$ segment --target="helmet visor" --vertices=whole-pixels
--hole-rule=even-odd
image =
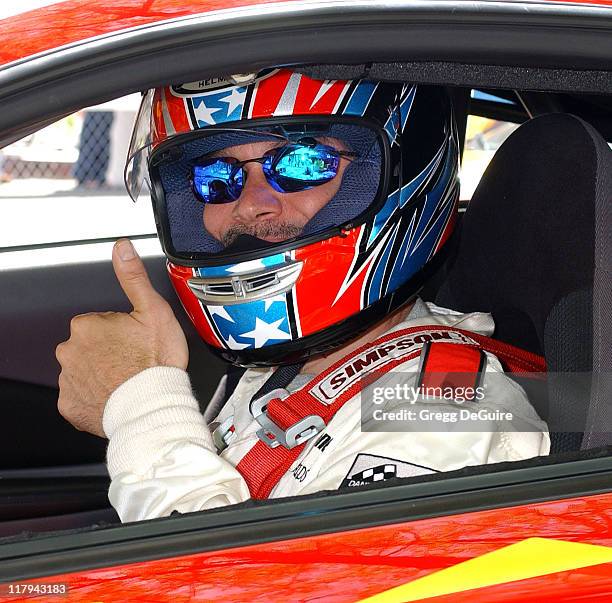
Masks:
[[[150,191],[150,184],[148,178],[148,162],[152,139],[152,128],[151,111],[155,90],[151,89],[143,97],[137,115],[128,151],[124,175],[124,180],[127,191],[133,201],[137,201],[145,184]]]
[[[155,149],[150,158],[151,174],[163,192],[163,199],[155,199],[155,208],[164,246],[171,258],[181,260],[214,259],[217,264],[223,257],[237,253],[233,244],[241,234],[256,238],[258,252],[290,243],[313,241],[324,232],[352,221],[369,209],[377,198],[382,176],[383,136],[377,129],[351,123],[332,123],[314,122],[253,129],[220,129],[193,137],[182,137]],[[265,220],[236,219],[235,209],[241,202],[268,212]],[[277,214],[264,207],[271,197],[276,199]],[[288,212],[278,209],[284,202],[293,209]],[[249,178],[254,178],[258,185],[249,186]]]

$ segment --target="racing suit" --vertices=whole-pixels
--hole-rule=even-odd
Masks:
[[[123,521],[133,521],[168,515],[175,510],[183,513],[242,502],[250,498],[249,488],[236,466],[258,441],[256,433],[260,427],[249,411],[250,401],[274,369],[250,369],[245,372],[234,391],[218,413],[219,399],[223,398],[223,379],[204,417],[200,412],[186,372],[173,367],[154,367],[141,372],[117,388],[108,400],[103,417],[103,427],[109,439],[107,462],[111,481],[109,499]],[[491,411],[477,431],[464,431],[458,423],[446,423],[444,430],[425,431],[419,422],[402,423],[401,431],[368,430],[362,423],[361,395],[356,395],[344,404],[323,430],[308,442],[296,460],[271,491],[270,497],[282,497],[353,486],[394,477],[406,477],[482,464],[519,460],[549,453],[550,442],[547,428],[530,404],[522,388],[505,375],[497,358],[486,351],[487,361],[482,383],[486,393],[483,399],[462,402],[462,408]],[[406,319],[388,332],[424,325],[450,326],[490,336],[495,328],[492,317],[485,313],[462,314],[417,300]],[[405,407],[416,413],[424,409],[456,413],[458,406],[453,400],[405,400],[389,402],[395,412]],[[419,360],[417,356],[397,368],[404,383],[416,382]],[[226,446],[220,453],[215,445],[209,424],[223,426]],[[312,376],[298,375],[286,389],[291,392],[305,385]]]

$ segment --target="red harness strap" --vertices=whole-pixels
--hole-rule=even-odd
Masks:
[[[467,401],[475,400],[477,393],[477,389],[481,382],[486,366],[486,353],[478,347],[470,345],[458,345],[439,341],[424,344],[420,356],[420,368],[416,383],[416,387],[421,390],[431,390],[431,388],[443,388],[452,391],[455,398],[460,395],[462,400]]]
[[[437,341],[468,346],[478,350],[486,350],[497,356],[506,370],[517,373],[542,372],[547,369],[543,358],[510,345],[461,329],[436,325],[427,325],[405,329],[387,334],[355,350],[327,369],[306,386],[283,399],[272,398],[264,410],[268,420],[273,422],[279,430],[285,431],[308,416],[320,417],[326,426],[341,407],[369,384],[377,380],[383,373],[419,356],[424,343]],[[305,442],[290,448],[280,445],[273,447],[261,440],[241,459],[236,468],[243,476],[254,499],[266,499],[274,487],[295,461],[305,447]]]

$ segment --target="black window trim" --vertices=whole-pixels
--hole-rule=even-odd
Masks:
[[[39,534],[17,542],[0,543],[0,559],[3,580],[19,580],[217,550],[329,533],[340,532],[417,520],[612,492],[612,459],[609,448],[585,453],[595,457],[563,462],[550,456],[496,466],[470,467],[450,473],[441,473],[390,483],[382,487],[365,487],[324,495],[318,494],[261,502],[249,502],[224,508],[97,529],[89,529],[51,535]]]
[[[407,0],[395,3],[366,5],[360,2],[288,3],[221,10],[200,16],[185,17],[100,36],[0,67],[0,131],[1,146],[20,138],[37,125],[90,105],[171,81],[181,82],[224,73],[255,71],[269,65],[331,62],[406,61],[462,63],[477,65],[553,68],[600,79],[609,69],[611,52],[612,10],[589,5],[542,2],[427,0]],[[312,44],[312,33],[316,32],[317,45]],[[473,86],[473,82],[467,81],[456,85]],[[529,69],[520,77],[529,79]]]

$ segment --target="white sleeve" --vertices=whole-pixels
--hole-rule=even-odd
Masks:
[[[175,510],[182,513],[238,503],[250,498],[248,487],[240,474],[232,465],[217,454],[212,438],[192,391],[188,375],[181,369],[169,367],[154,367],[141,372],[117,388],[107,402],[103,418],[103,428],[109,439],[107,463],[111,481],[108,498],[123,522],[147,519],[169,515]]]

